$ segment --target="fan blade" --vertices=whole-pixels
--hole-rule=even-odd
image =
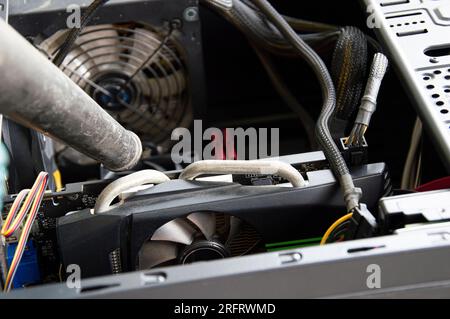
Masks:
[[[151,78],[147,81],[151,89],[153,99],[156,100],[173,96],[178,96],[184,92],[186,88],[186,82],[185,75],[183,71],[176,71],[172,74],[168,75],[164,77]]]
[[[186,221],[182,219],[176,219],[169,222],[159,228],[152,236],[151,240],[168,241],[188,245],[192,243],[194,239],[195,229]]]
[[[87,84],[85,80],[91,78],[96,67],[94,63],[88,54],[79,48],[74,48],[71,52],[67,54],[66,58],[64,59],[61,67],[66,75],[67,75],[76,83],[83,89]]]
[[[239,218],[232,216],[230,216],[230,228],[229,235],[226,241],[226,246],[229,246],[232,242],[235,237],[240,233],[242,229],[243,223]]]
[[[131,74],[135,72],[136,68],[140,67],[142,63],[144,63],[157,49],[161,42],[158,36],[152,31],[141,28],[136,28],[135,32],[130,40],[132,48],[130,51],[129,66],[126,67],[127,71]],[[148,61],[151,63],[159,58],[156,55],[152,61]]]
[[[216,218],[214,214],[202,213],[192,213],[186,218],[189,220],[199,228],[205,237],[206,239],[211,240],[216,230]]]
[[[169,242],[147,241],[142,247],[139,253],[139,269],[149,269],[166,262],[176,259],[178,255],[178,248],[177,244]]]
[[[102,25],[98,26],[94,26],[86,27],[81,36],[77,39],[76,44],[90,56],[92,61],[98,68],[97,72],[114,69],[119,69],[122,67],[118,64],[114,62],[120,61],[120,52],[121,54],[119,35],[116,29],[115,30],[113,25]]]

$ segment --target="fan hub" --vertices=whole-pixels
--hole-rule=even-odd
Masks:
[[[126,104],[133,105],[137,99],[137,90],[133,83],[129,82],[129,78],[125,75],[116,73],[110,73],[112,74],[107,74],[96,80],[96,84],[103,88],[104,90],[95,89],[92,95],[96,102],[105,109],[112,111],[121,111],[126,108]],[[108,95],[105,90],[109,93]]]
[[[186,247],[183,251],[180,258],[180,264],[188,264],[201,261],[206,261],[211,260],[222,259],[226,258],[230,256],[228,249],[222,244],[214,241],[200,240],[201,241],[196,241],[192,244]]]

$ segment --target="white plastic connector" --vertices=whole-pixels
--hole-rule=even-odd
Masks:
[[[377,99],[381,86],[382,82],[387,70],[389,63],[387,57],[381,53],[377,53],[374,57],[371,68],[370,73],[363,98],[362,97],[361,103],[357,117],[355,123],[359,123],[364,125],[369,126],[373,114],[376,110],[377,104]]]

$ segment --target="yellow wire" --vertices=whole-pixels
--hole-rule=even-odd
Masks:
[[[330,226],[324,235],[320,243],[320,245],[325,245],[328,238],[333,231],[340,225],[348,220],[352,218],[353,213],[350,213],[340,218]]]
[[[62,177],[61,178],[61,173],[59,169],[56,170],[52,173],[56,188],[56,192],[60,192],[63,188]]]
[[[19,265],[22,254],[25,248],[28,237],[31,231],[31,228],[34,221],[47,185],[47,173],[41,172],[38,176],[31,190],[31,191],[26,190],[28,193],[26,201],[31,200],[32,202],[31,207],[26,207],[25,214],[29,213],[25,221],[24,228],[22,232],[19,237],[15,253],[12,261],[7,273],[4,290],[5,292],[9,292],[14,276],[16,270]],[[13,228],[9,228],[5,231],[8,236],[8,232],[12,232],[15,230]],[[15,199],[21,202],[20,196]],[[18,223],[17,218],[13,223]],[[24,190],[18,194],[23,194]],[[25,202],[24,206],[27,206]]]

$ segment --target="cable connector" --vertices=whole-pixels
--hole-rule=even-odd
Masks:
[[[341,138],[339,145],[342,155],[344,159],[349,166],[357,166],[365,164],[368,162],[368,144],[366,140],[363,135],[361,143],[356,145],[347,143],[348,138]]]
[[[373,114],[376,110],[377,104],[377,99],[381,86],[384,77],[387,71],[388,66],[389,62],[386,56],[381,53],[377,53],[374,57],[371,67],[370,74],[368,80],[358,113],[355,122],[367,126],[369,126]]]
[[[378,225],[375,218],[368,209],[365,204],[361,204],[353,210],[353,214],[351,219],[351,223],[346,235],[346,239],[356,239],[373,237],[373,235],[377,233]]]
[[[345,189],[344,196],[344,200],[346,204],[347,211],[349,212],[353,211],[356,207],[359,207],[359,202],[362,196],[362,192],[361,188],[358,188],[354,186],[353,180],[351,175],[350,174],[346,174],[346,175],[341,176],[340,181],[341,186],[344,191]]]

